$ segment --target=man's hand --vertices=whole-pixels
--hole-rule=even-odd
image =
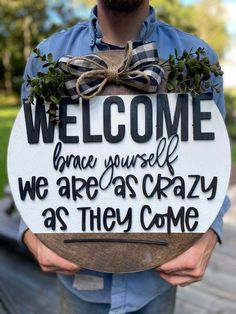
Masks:
[[[23,240],[26,245],[32,253],[37,260],[41,268],[44,272],[54,272],[63,274],[67,275],[71,275],[75,273],[79,270],[79,267],[54,253],[54,252],[45,246],[29,229],[25,232]]]
[[[182,287],[201,280],[203,276],[212,252],[217,242],[217,237],[215,233],[210,228],[193,246],[181,255],[166,263],[157,268],[157,271],[159,271],[162,278],[168,282],[173,285],[178,285],[182,286]]]

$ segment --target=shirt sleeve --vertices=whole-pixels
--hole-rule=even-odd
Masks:
[[[22,219],[20,221],[18,233],[18,242],[21,247],[25,247],[23,240],[24,233],[29,229],[27,225],[26,225]]]
[[[225,213],[226,213],[230,206],[230,201],[227,195],[226,195],[222,205],[218,214],[211,226],[210,228],[217,234],[219,243],[222,243],[223,225],[223,217]],[[216,104],[223,118],[225,119],[226,114],[225,103],[224,95],[223,82],[223,77],[221,76],[215,77],[213,74],[212,79],[214,85],[218,85],[220,87],[220,91],[218,94],[215,90],[213,93],[213,97]],[[210,50],[210,56],[211,62],[216,63],[218,62],[218,57],[216,53],[211,49]]]
[[[215,232],[218,238],[218,242],[221,244],[222,243],[223,225],[223,217],[225,213],[226,213],[230,206],[230,201],[228,197],[229,196],[226,196],[219,212],[217,216],[212,224],[210,228],[211,229]]]

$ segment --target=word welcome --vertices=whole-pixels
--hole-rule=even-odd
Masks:
[[[165,126],[169,138],[177,133],[178,128],[181,127],[181,141],[189,141],[189,99],[190,95],[186,94],[179,94],[176,101],[174,114],[172,119],[171,113],[169,99],[167,94],[157,94],[154,103],[149,96],[143,95],[134,96],[129,104],[125,104],[122,96],[109,96],[105,98],[102,104],[103,112],[103,117],[102,121],[97,121],[98,124],[103,125],[103,134],[92,134],[91,129],[91,121],[98,118],[91,116],[90,104],[90,100],[82,100],[82,125],[78,125],[78,116],[68,116],[68,107],[74,103],[68,98],[63,98],[59,106],[59,118],[60,122],[59,133],[59,140],[65,143],[78,143],[82,140],[85,143],[101,143],[105,140],[113,144],[121,142],[125,136],[130,136],[135,143],[143,143],[148,142],[153,135],[157,140],[163,136],[163,130]],[[40,98],[36,100],[35,116],[33,117],[32,109],[28,102],[24,102],[24,108],[27,136],[29,144],[35,144],[39,143],[40,129],[42,133],[42,138],[44,143],[54,143],[55,125],[50,122],[50,113],[48,120],[43,99]],[[202,120],[211,120],[211,112],[201,112],[201,101],[207,100],[211,100],[213,96],[211,93],[193,97],[192,103],[193,135],[194,140],[206,140],[210,141],[214,140],[215,136],[214,132],[202,132]],[[125,110],[126,106],[130,106],[130,116],[129,120],[130,126],[130,134],[126,133],[127,125],[117,123],[115,127],[117,131],[116,134],[112,134],[112,107],[116,106],[117,110],[116,114],[126,114]],[[78,128],[82,128],[82,139],[76,134],[68,134],[68,125],[75,124]],[[139,126],[140,113],[139,109],[140,105],[144,107],[144,132],[142,135]],[[153,116],[154,107],[157,108],[156,117]]]

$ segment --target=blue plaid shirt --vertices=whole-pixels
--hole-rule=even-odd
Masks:
[[[85,270],[78,273],[82,275],[86,274],[98,277],[102,277],[104,289],[90,291],[86,290],[78,290],[73,287],[74,276],[59,276],[66,287],[76,295],[82,299],[90,302],[107,303],[111,304],[110,314],[119,314],[138,310],[159,295],[166,291],[171,286],[159,276],[158,272],[154,270],[150,270],[137,273],[125,274],[108,274]],[[52,52],[55,59],[59,59],[63,55],[68,54],[78,56],[93,53],[104,50],[111,49],[108,45],[102,42],[102,35],[96,14],[96,7],[91,12],[90,18],[88,22],[79,23],[67,30],[56,33],[38,45],[42,53],[47,53]],[[199,47],[205,47],[211,62],[216,62],[217,57],[213,50],[203,41],[192,35],[181,31],[171,26],[160,21],[156,21],[154,9],[150,8],[150,14],[143,23],[137,40],[144,43],[149,42],[156,42],[159,55],[160,58],[164,59],[168,58],[169,54],[174,52],[175,47],[181,54],[184,49],[190,50],[192,47],[195,51]],[[211,227],[217,234],[220,240],[222,233],[222,217],[229,207],[229,199],[226,197],[218,215]],[[31,55],[27,63],[25,71],[25,75],[34,76],[39,70],[43,70],[38,60]],[[214,99],[223,117],[225,116],[225,110],[223,93],[218,94],[214,94]],[[20,228],[20,236],[22,236],[27,227],[22,221]],[[27,97],[27,90],[25,84],[22,87],[22,98]],[[222,85],[221,78],[216,78],[217,81]]]

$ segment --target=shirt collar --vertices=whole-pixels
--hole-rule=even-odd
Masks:
[[[97,15],[97,8],[96,6],[91,10],[89,22],[90,42],[90,46],[92,47],[101,43],[102,33],[101,29],[98,22]],[[156,18],[155,20],[155,13],[154,9],[150,6],[150,12],[149,16],[145,19],[141,26],[141,28],[137,41],[147,42],[150,41],[151,36],[154,30]]]

